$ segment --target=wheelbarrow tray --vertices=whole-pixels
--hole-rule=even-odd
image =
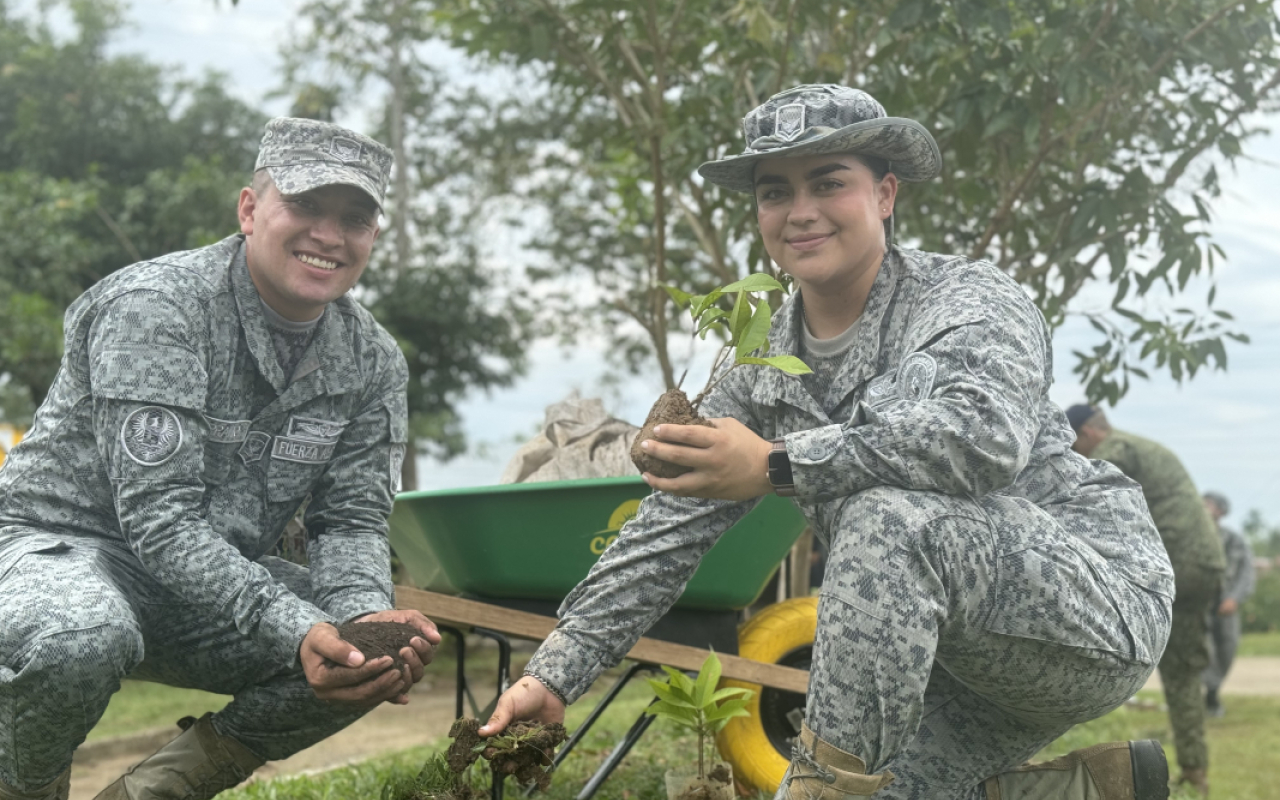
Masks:
[[[390,522],[390,541],[414,586],[432,591],[496,599],[562,600],[585,576],[651,490],[640,476],[505,485],[402,493],[397,498]],[[806,526],[804,518],[789,500],[770,495],[721,537],[704,558],[676,606],[704,610],[738,610],[756,601],[780,561]]]

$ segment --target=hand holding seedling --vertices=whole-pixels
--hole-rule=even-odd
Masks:
[[[708,382],[691,404],[678,386],[662,395],[655,403],[632,447],[631,459],[653,488],[684,495],[737,500],[755,498],[771,491],[765,472],[769,444],[735,420],[706,420],[696,413],[701,402],[732,370],[741,365],[771,366],[797,376],[811,372],[808,366],[792,355],[767,356],[773,311],[765,298],[753,299],[752,293],[784,290],[782,284],[768,274],[757,273],[704,295],[692,295],[672,287],[663,287],[679,305],[688,306],[698,337],[717,330],[728,340],[714,362]],[[716,302],[732,293],[736,297],[728,312]],[[681,482],[670,483],[694,472],[702,472]],[[664,428],[664,435],[654,434],[658,425]]]
[[[546,724],[555,723],[563,723],[565,714],[565,705],[537,679],[526,675],[504,692],[488,722],[478,731],[481,736],[489,737],[500,733],[515,720],[531,720]]]
[[[397,651],[402,666],[394,669],[397,659],[389,655],[367,659],[360,649],[341,638],[337,628],[327,623],[314,625],[304,639],[299,654],[308,683],[318,698],[326,702],[360,708],[366,708],[385,701],[400,704],[408,703],[407,690],[422,678],[425,664],[429,664],[441,636],[432,623],[418,611],[389,610],[363,616],[355,624],[386,622],[401,623],[417,630],[421,635],[412,637],[408,646]]]
[[[674,478],[662,478],[646,472],[643,477],[652,488],[677,495],[730,500],[748,500],[768,494],[773,490],[767,476],[767,460],[771,444],[734,418],[716,418],[710,420],[713,427],[665,424],[654,427],[654,438],[642,441],[641,448],[651,456],[692,470]]]

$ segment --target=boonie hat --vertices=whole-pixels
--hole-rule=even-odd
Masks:
[[[365,191],[381,209],[393,159],[390,149],[369,137],[327,122],[300,118],[278,117],[267,123],[254,171],[266,169],[280,192],[287,195],[299,194],[323,186],[338,184],[354,186]]]
[[[746,115],[742,123],[747,147],[743,153],[703,164],[697,170],[707,181],[738,192],[753,193],[753,174],[756,163],[765,158],[813,155],[828,153],[853,153],[878,157],[890,161],[890,169],[900,180],[915,182],[930,180],[940,174],[942,161],[938,146],[929,131],[914,120],[888,116],[881,104],[864,91],[834,84],[800,85],[778,93]]]

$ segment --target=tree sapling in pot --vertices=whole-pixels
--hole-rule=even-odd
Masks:
[[[731,718],[749,716],[746,706],[753,695],[752,691],[741,688],[716,688],[721,675],[721,663],[713,651],[704,661],[695,680],[678,670],[662,666],[669,680],[647,679],[658,698],[644,713],[666,720],[694,732],[698,739],[696,772],[671,769],[665,775],[668,800],[733,800],[735,793],[730,766],[724,763],[708,764],[707,753],[716,736]]]
[[[748,364],[770,366],[794,375],[810,373],[810,369],[797,356],[767,356],[768,336],[772,321],[772,310],[765,296],[753,297],[754,293],[785,290],[783,285],[767,273],[754,274],[704,295],[692,295],[670,286],[663,287],[679,306],[688,306],[695,328],[695,335],[705,339],[707,334],[714,331],[725,335],[726,343],[715,359],[708,382],[691,403],[679,386],[664,393],[653,406],[631,449],[631,460],[642,473],[649,473],[661,478],[675,478],[691,470],[687,467],[658,459],[641,449],[640,442],[654,438],[653,429],[660,424],[713,426],[711,422],[698,414],[699,404],[732,369]],[[733,304],[728,312],[717,303],[721,298],[736,293]]]

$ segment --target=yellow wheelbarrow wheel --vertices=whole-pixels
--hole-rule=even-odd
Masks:
[[[746,688],[755,693],[747,707],[750,716],[731,719],[717,737],[717,746],[723,758],[732,765],[734,777],[765,793],[776,792],[790,761],[791,740],[797,735],[805,701],[804,695],[726,679],[721,686]],[[770,605],[747,621],[739,631],[739,655],[745,658],[809,670],[817,620],[818,597],[802,597]]]

